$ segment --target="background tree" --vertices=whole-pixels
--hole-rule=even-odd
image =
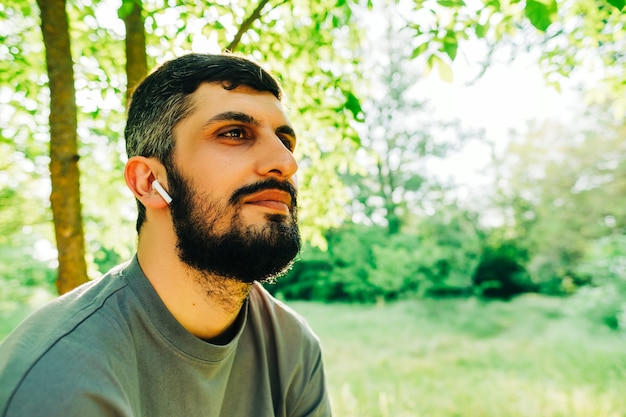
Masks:
[[[132,93],[132,89],[145,77],[148,71],[147,65],[146,42],[143,13],[141,0],[124,0],[117,14],[123,19],[126,32],[125,41],[126,69],[127,85],[126,96],[127,102]]]
[[[576,267],[590,250],[592,243],[603,237],[626,234],[626,202],[623,198],[626,184],[626,124],[616,120],[603,107],[592,107],[575,122],[566,123],[558,122],[531,124],[526,133],[519,133],[501,155],[508,169],[504,181],[500,186],[503,199],[498,203],[508,208],[510,215],[506,220],[507,234],[525,254],[529,271],[542,283],[555,285],[554,290],[573,289],[585,278],[575,274]]]
[[[404,14],[408,27],[413,30],[418,43],[413,52],[414,57],[423,57],[427,67],[437,69],[442,77],[452,78],[450,63],[456,59],[459,52],[464,53],[464,43],[479,40],[485,47],[483,57],[465,56],[472,61],[484,59],[484,69],[488,66],[494,49],[514,45],[510,60],[514,60],[520,51],[533,52],[549,83],[559,89],[562,79],[581,76],[589,84],[589,74],[594,74],[593,88],[588,84],[587,95],[590,100],[608,105],[616,117],[621,118],[626,110],[625,80],[626,76],[626,39],[623,35],[626,21],[625,4],[623,0],[584,0],[566,1],[554,0],[538,1],[534,0],[502,2],[498,0],[490,0],[483,3],[467,3],[461,0],[418,0],[408,1],[398,0],[397,4],[405,6]]]
[[[34,288],[53,290],[56,276],[56,265],[50,266],[50,257],[41,254],[47,249],[53,252],[54,232],[50,207],[49,150],[46,112],[40,111],[42,104],[48,102],[49,96],[39,86],[45,76],[45,57],[39,19],[30,13],[31,7],[23,2],[10,1],[0,5],[0,24],[10,23],[11,30],[4,30],[0,35],[0,86],[0,197],[0,275],[1,279],[0,304],[10,306],[22,302],[32,294]],[[28,68],[39,68],[38,75],[34,76]]]
[[[268,66],[279,66],[281,71],[273,71],[286,78],[291,70],[305,80],[299,84],[289,82],[294,91],[288,91],[293,118],[302,121],[299,125],[314,135],[300,146],[300,152],[305,155],[303,165],[329,166],[325,175],[332,182],[334,163],[318,149],[326,143],[332,147],[334,156],[340,154],[343,143],[351,143],[354,135],[346,121],[356,112],[350,77],[339,77],[336,68],[321,68],[320,62],[341,63],[344,58],[335,56],[334,48],[341,37],[334,32],[341,31],[350,7],[337,7],[331,2],[311,4],[307,2],[289,4],[264,1],[243,6],[195,4],[164,8],[153,2],[125,1],[117,13],[123,19],[126,30],[120,29],[107,2],[77,2],[68,12],[73,23],[76,78],[79,125],[77,130],[81,140],[80,155],[84,165],[89,167],[85,175],[90,186],[81,190],[83,201],[88,202],[85,217],[85,234],[89,247],[87,258],[91,276],[105,270],[132,252],[132,235],[125,231],[134,215],[126,199],[132,202],[132,197],[124,188],[120,174],[124,159],[122,94],[129,90],[128,86],[145,74],[144,63],[146,56],[151,67],[163,60],[191,49],[194,43],[215,41],[215,46],[224,45],[257,58]],[[329,217],[303,214],[304,234],[314,238]],[[341,193],[341,187],[325,187],[301,196],[301,200],[318,201],[320,190],[338,204],[329,208],[339,214],[340,199],[331,197]],[[299,40],[303,33],[318,43],[317,55],[311,53]],[[142,4],[146,6],[146,46],[142,46]],[[30,10],[20,8],[18,3],[7,5],[15,13],[29,14]],[[22,50],[9,49],[8,54],[13,60],[22,58]],[[118,65],[125,56],[128,67],[125,78]],[[322,212],[329,212],[321,201],[315,207]],[[114,220],[107,214],[111,211],[121,214]],[[318,175],[311,182],[327,183]],[[121,47],[120,41],[126,42],[126,55]],[[324,124],[333,119],[333,127]],[[351,36],[343,36],[349,43]],[[72,196],[79,197],[78,189]],[[265,37],[259,43],[259,34]]]
[[[361,43],[360,6],[349,1],[263,0],[259,2],[170,2],[125,0],[121,6],[105,1],[78,0],[67,5],[74,62],[80,162],[84,187],[74,192],[81,194],[89,276],[96,276],[120,260],[132,256],[135,213],[132,195],[126,190],[121,175],[124,162],[124,96],[133,78],[119,65],[143,54],[125,51],[125,39],[132,37],[131,17],[145,17],[145,56],[149,67],[193,49],[216,52],[228,45],[262,62],[282,79],[287,90],[289,115],[300,128],[303,139],[297,150],[301,165],[300,180],[304,185],[300,201],[304,236],[323,246],[325,229],[340,226],[348,199],[340,176],[356,171],[356,164],[374,155],[359,149],[358,123],[377,114],[359,100],[366,97],[353,87],[369,75],[369,68],[362,64],[358,49],[372,47]],[[549,81],[557,83],[564,74],[576,75],[593,64],[598,77],[584,88],[613,85],[614,94],[595,94],[608,100],[606,107],[616,116],[623,96],[624,62],[624,15],[621,1],[579,0],[568,2],[488,2],[477,6],[458,1],[399,1],[394,3],[410,35],[407,39],[411,73],[435,68],[442,79],[451,78],[449,64],[464,51],[465,42],[486,42],[485,50],[505,42],[519,48],[534,48]],[[23,0],[7,0],[0,4],[0,109],[0,164],[8,170],[0,176],[2,187],[0,216],[11,219],[3,225],[1,256],[13,263],[17,252],[25,262],[33,252],[44,265],[44,274],[32,274],[32,266],[22,269],[28,277],[40,276],[36,282],[48,281],[54,255],[49,207],[50,175],[47,171],[49,134],[39,108],[47,101],[45,51],[32,6]],[[413,171],[408,177],[395,177],[387,195],[399,194],[410,201],[412,190],[407,184],[422,181]],[[425,228],[431,218],[403,218],[409,211],[400,198],[390,201],[399,204],[388,211],[412,226]],[[401,143],[401,128],[394,147],[415,146],[419,141]],[[387,212],[382,202],[376,209],[384,217]],[[398,73],[404,62],[387,71]],[[360,188],[362,200],[366,202],[365,188]],[[428,157],[436,148],[426,146]],[[403,77],[389,75],[394,83]],[[442,202],[453,202],[443,193]],[[375,8],[371,1],[362,8]],[[426,192],[423,181],[418,192]],[[384,155],[372,161],[386,161]],[[370,164],[374,174],[379,167]],[[396,157],[389,157],[390,167]],[[377,176],[366,176],[372,182]]]
[[[49,1],[37,0],[41,13],[41,25],[45,47],[50,91],[50,175],[52,190],[50,197],[53,215],[58,254],[58,269],[57,288],[60,294],[66,292],[87,281],[86,265],[80,201],[77,134],[77,115],[70,41],[65,0],[55,0]]]
[[[356,156],[362,171],[344,176],[354,199],[349,208],[354,221],[387,226],[388,234],[397,234],[410,216],[422,215],[430,210],[442,194],[442,184],[431,173],[430,164],[433,160],[444,158],[447,153],[460,147],[466,135],[461,129],[458,121],[433,120],[431,107],[425,99],[418,99],[421,93],[416,84],[423,78],[418,63],[410,59],[413,48],[413,38],[403,25],[401,11],[396,9],[393,4],[385,5],[381,2],[362,18],[366,21],[375,18],[384,23],[369,32],[363,48],[363,71],[368,74],[366,85],[360,93],[364,115],[363,122],[356,126],[362,144]]]

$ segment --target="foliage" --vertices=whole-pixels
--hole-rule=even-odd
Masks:
[[[513,44],[518,49],[534,51],[538,56],[538,61],[549,83],[559,89],[562,79],[584,74],[597,74],[591,99],[597,102],[610,103],[617,118],[621,118],[626,110],[625,85],[626,73],[626,17],[623,0],[549,0],[507,1],[491,0],[475,3],[453,0],[413,0],[411,10],[405,10],[407,25],[415,34],[413,57],[422,57],[429,69],[437,69],[442,79],[452,79],[451,63],[463,49],[465,43],[477,40],[486,42],[490,51],[485,62],[486,67],[493,51],[498,45]],[[510,59],[515,59],[516,53],[512,53]],[[397,4],[406,4],[402,0]]]
[[[404,29],[396,44],[400,60],[374,64],[387,83],[390,100],[383,100],[355,86],[365,79],[378,86],[372,65],[363,63],[364,53],[376,60],[372,43],[363,43],[364,12],[376,23],[380,17],[373,1],[362,5],[352,1],[324,1],[196,2],[144,0],[149,67],[190,50],[218,51],[229,45],[267,65],[284,83],[290,115],[299,132],[301,222],[304,236],[316,248],[307,248],[291,273],[299,276],[293,293],[304,298],[372,300],[399,297],[407,293],[444,293],[467,287],[482,247],[482,234],[490,234],[489,246],[512,240],[526,255],[524,266],[544,289],[551,285],[557,293],[581,286],[579,264],[589,250],[589,241],[623,230],[626,213],[622,202],[624,170],[623,127],[617,110],[624,101],[624,25],[623,0],[587,0],[466,3],[454,0],[385,1],[403,19]],[[444,212],[432,214],[430,190],[445,194],[428,176],[423,161],[443,154],[447,147],[430,139],[442,132],[432,128],[425,104],[403,93],[415,79],[414,74],[436,69],[442,79],[451,79],[450,63],[462,56],[477,61],[464,47],[473,40],[485,41],[488,51],[505,42],[534,50],[549,82],[556,84],[563,77],[587,71],[606,83],[595,99],[607,102],[584,129],[539,126],[531,133],[536,139],[511,145],[505,165],[511,169],[499,204],[506,224],[499,230],[479,230],[475,222]],[[117,260],[130,257],[134,249],[134,201],[122,180],[125,77],[123,69],[125,32],[122,17],[129,2],[96,1],[76,0],[68,4],[79,117],[81,191],[90,274],[93,278]],[[21,244],[45,241],[52,247],[50,230],[47,109],[49,103],[43,44],[32,1],[6,0],[0,6],[0,246],[9,255]],[[398,236],[391,237],[379,227],[341,226],[346,207],[353,203],[351,214],[364,213],[370,224],[385,224],[377,219],[389,214]],[[557,143],[562,146],[553,159],[544,144]],[[377,172],[388,176],[374,188]],[[400,119],[412,121],[410,129],[396,122]],[[357,202],[350,203],[346,193],[349,187]],[[452,135],[457,140],[460,132],[453,124]],[[382,204],[383,189],[390,198]],[[37,266],[46,274],[49,264]],[[373,164],[358,165],[369,157]],[[387,131],[374,134],[378,125]]]
[[[41,231],[29,228],[18,235],[10,242],[0,245],[0,278],[2,276],[0,296],[0,314],[13,311],[23,305],[28,304],[33,297],[45,293],[51,293],[55,292],[54,284],[56,277],[54,260],[43,258],[41,253],[37,253],[37,249],[43,249],[39,246],[51,251],[46,245],[47,240],[43,239]],[[48,229],[46,233],[52,233]]]
[[[492,251],[486,250],[472,277],[472,282],[475,287],[475,291],[484,298],[497,298],[507,300],[518,295],[536,290],[537,288],[523,266],[519,264],[517,260],[509,254],[498,251]]]
[[[105,74],[106,65],[117,65],[122,59],[109,59],[108,54],[111,49],[110,32],[101,30],[82,36],[94,24],[96,13],[88,6],[82,13],[72,7],[68,11],[71,21],[73,55],[77,58],[75,63],[77,95],[81,110],[79,115],[80,165],[83,172],[83,190],[93,190],[82,197],[86,210],[85,227],[88,240],[97,234],[99,239],[107,241],[106,228],[102,228],[103,218],[99,217],[95,226],[91,220],[93,210],[115,202],[117,198],[106,198],[109,190],[116,195],[110,184],[120,184],[120,171],[112,170],[109,160],[120,160],[119,134],[112,133],[120,124],[124,108],[112,112],[111,106],[115,106],[114,93],[121,90],[120,83]],[[3,26],[3,33],[7,33],[8,48],[2,50],[4,62],[13,66],[10,71],[2,71],[2,74],[11,75],[11,80],[2,80],[6,111],[0,113],[14,116],[2,124],[2,136],[13,139],[10,143],[15,147],[6,149],[9,157],[15,161],[14,169],[22,174],[15,176],[9,186],[13,189],[25,190],[31,180],[24,179],[24,173],[31,172],[39,188],[37,195],[30,195],[29,206],[46,208],[50,206],[46,192],[50,190],[49,181],[47,146],[49,135],[47,124],[45,106],[49,101],[48,92],[44,85],[46,81],[41,35],[38,30],[37,17],[30,6],[19,9],[19,2],[7,3],[3,11],[12,24]],[[120,216],[108,216],[106,223],[116,225],[120,220]],[[38,102],[30,112],[31,102]],[[15,90],[6,88],[10,85],[15,86]],[[36,170],[29,169],[30,165],[36,166]],[[116,113],[116,120],[110,116]],[[23,21],[23,25],[13,23]]]
[[[599,238],[622,232],[626,227],[625,199],[626,153],[625,124],[612,119],[603,109],[590,107],[587,114],[568,124],[555,122],[532,125],[526,134],[521,134],[512,141],[500,157],[508,169],[499,181],[499,196],[493,202],[502,208],[504,224],[500,233],[502,241],[513,241],[524,256],[523,262],[535,281],[547,292],[569,292],[586,283],[586,278],[575,271],[589,249],[589,244]]]
[[[578,267],[576,271],[579,275],[587,277],[591,284],[579,290],[572,298],[576,303],[576,309],[582,312],[592,319],[605,324],[612,328],[626,331],[626,234],[616,234],[596,240],[592,249]]]
[[[302,139],[298,149],[301,156],[301,178],[312,186],[300,195],[303,234],[308,238],[320,242],[318,231],[341,220],[342,188],[335,171],[338,165],[348,165],[345,152],[354,149],[355,135],[348,123],[358,113],[359,103],[352,91],[352,61],[348,52],[357,35],[344,27],[350,17],[350,4],[337,5],[333,2],[277,2],[267,5],[254,21],[248,19],[253,13],[253,4],[241,2],[219,4],[203,2],[171,4],[148,0],[144,4],[150,66],[194,49],[217,52],[226,46],[244,22],[252,22],[252,26],[240,37],[236,51],[252,56],[274,71],[284,81],[290,113]],[[134,246],[134,199],[123,183],[124,145],[123,141],[125,81],[124,67],[124,27],[115,4],[109,1],[79,1],[68,4],[79,117],[81,188],[90,276],[97,276],[109,262],[97,262],[103,253],[111,254],[113,259],[130,257]],[[26,198],[18,198],[17,190],[30,188],[29,182],[45,185],[37,195],[24,194],[31,206],[44,208],[37,222],[46,222],[50,176],[46,169],[49,161],[47,146],[49,138],[45,111],[38,111],[49,103],[43,46],[34,8],[20,1],[9,1],[0,5],[0,33],[2,37],[0,86],[1,129],[3,166],[12,161],[11,169],[20,175],[1,176],[2,185],[9,187],[5,196],[12,199],[0,208],[16,224],[15,233],[20,233],[20,216],[12,216],[9,206],[18,209]],[[302,36],[316,43],[315,49],[301,42]]]
[[[354,224],[345,224],[340,228],[330,230],[325,234],[328,244],[327,252],[307,245],[292,270],[274,284],[267,286],[270,291],[286,298],[369,302],[395,299],[412,295],[426,295],[441,296],[466,294],[471,288],[470,275],[477,261],[481,243],[473,222],[464,212],[451,210],[427,217],[401,233],[389,234],[387,228]]]
[[[461,145],[467,134],[461,130],[460,122],[434,120],[431,115],[432,109],[426,99],[419,98],[419,89],[415,87],[422,78],[419,63],[410,59],[412,34],[403,27],[402,9],[376,4],[370,12],[382,17],[382,23],[369,31],[366,40],[368,47],[362,53],[362,68],[369,78],[361,83],[360,94],[364,116],[364,121],[355,127],[361,140],[361,147],[355,156],[359,169],[342,176],[353,202],[346,209],[354,222],[386,226],[390,234],[398,233],[411,216],[422,215],[442,193],[442,185],[429,173],[428,164],[434,160],[444,158],[448,153]]]

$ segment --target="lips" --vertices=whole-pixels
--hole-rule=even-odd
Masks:
[[[243,200],[244,204],[249,204],[264,207],[274,211],[289,212],[292,202],[291,195],[287,192],[274,189],[269,189],[253,194]]]

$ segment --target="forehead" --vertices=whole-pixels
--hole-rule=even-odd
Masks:
[[[208,115],[221,113],[227,111],[235,111],[252,112],[259,115],[265,114],[274,117],[281,117],[285,120],[287,120],[281,101],[268,91],[259,91],[247,86],[240,86],[229,90],[224,88],[222,84],[218,83],[202,83],[191,96],[192,102],[192,109],[191,114],[200,113]]]

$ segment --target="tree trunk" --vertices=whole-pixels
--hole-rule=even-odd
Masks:
[[[390,167],[385,175],[385,169],[381,161],[377,160],[377,167],[378,179],[382,197],[384,201],[384,207],[386,211],[385,218],[387,221],[387,228],[389,236],[399,233],[401,225],[401,221],[396,212],[398,205],[393,202],[393,191],[395,188],[394,174]],[[388,167],[390,166],[388,155],[384,164]]]
[[[81,213],[77,142],[77,109],[75,100],[74,77],[65,0],[36,0],[41,12],[41,25],[45,47],[50,93],[50,146],[51,202],[58,253],[58,275],[56,284],[60,295],[87,281],[84,238]]]
[[[127,86],[126,97],[128,102],[133,90],[137,85],[147,74],[147,67],[146,44],[144,22],[142,14],[142,5],[141,0],[124,0],[120,10],[120,16],[122,16],[126,30],[125,46],[126,50],[126,64]]]

